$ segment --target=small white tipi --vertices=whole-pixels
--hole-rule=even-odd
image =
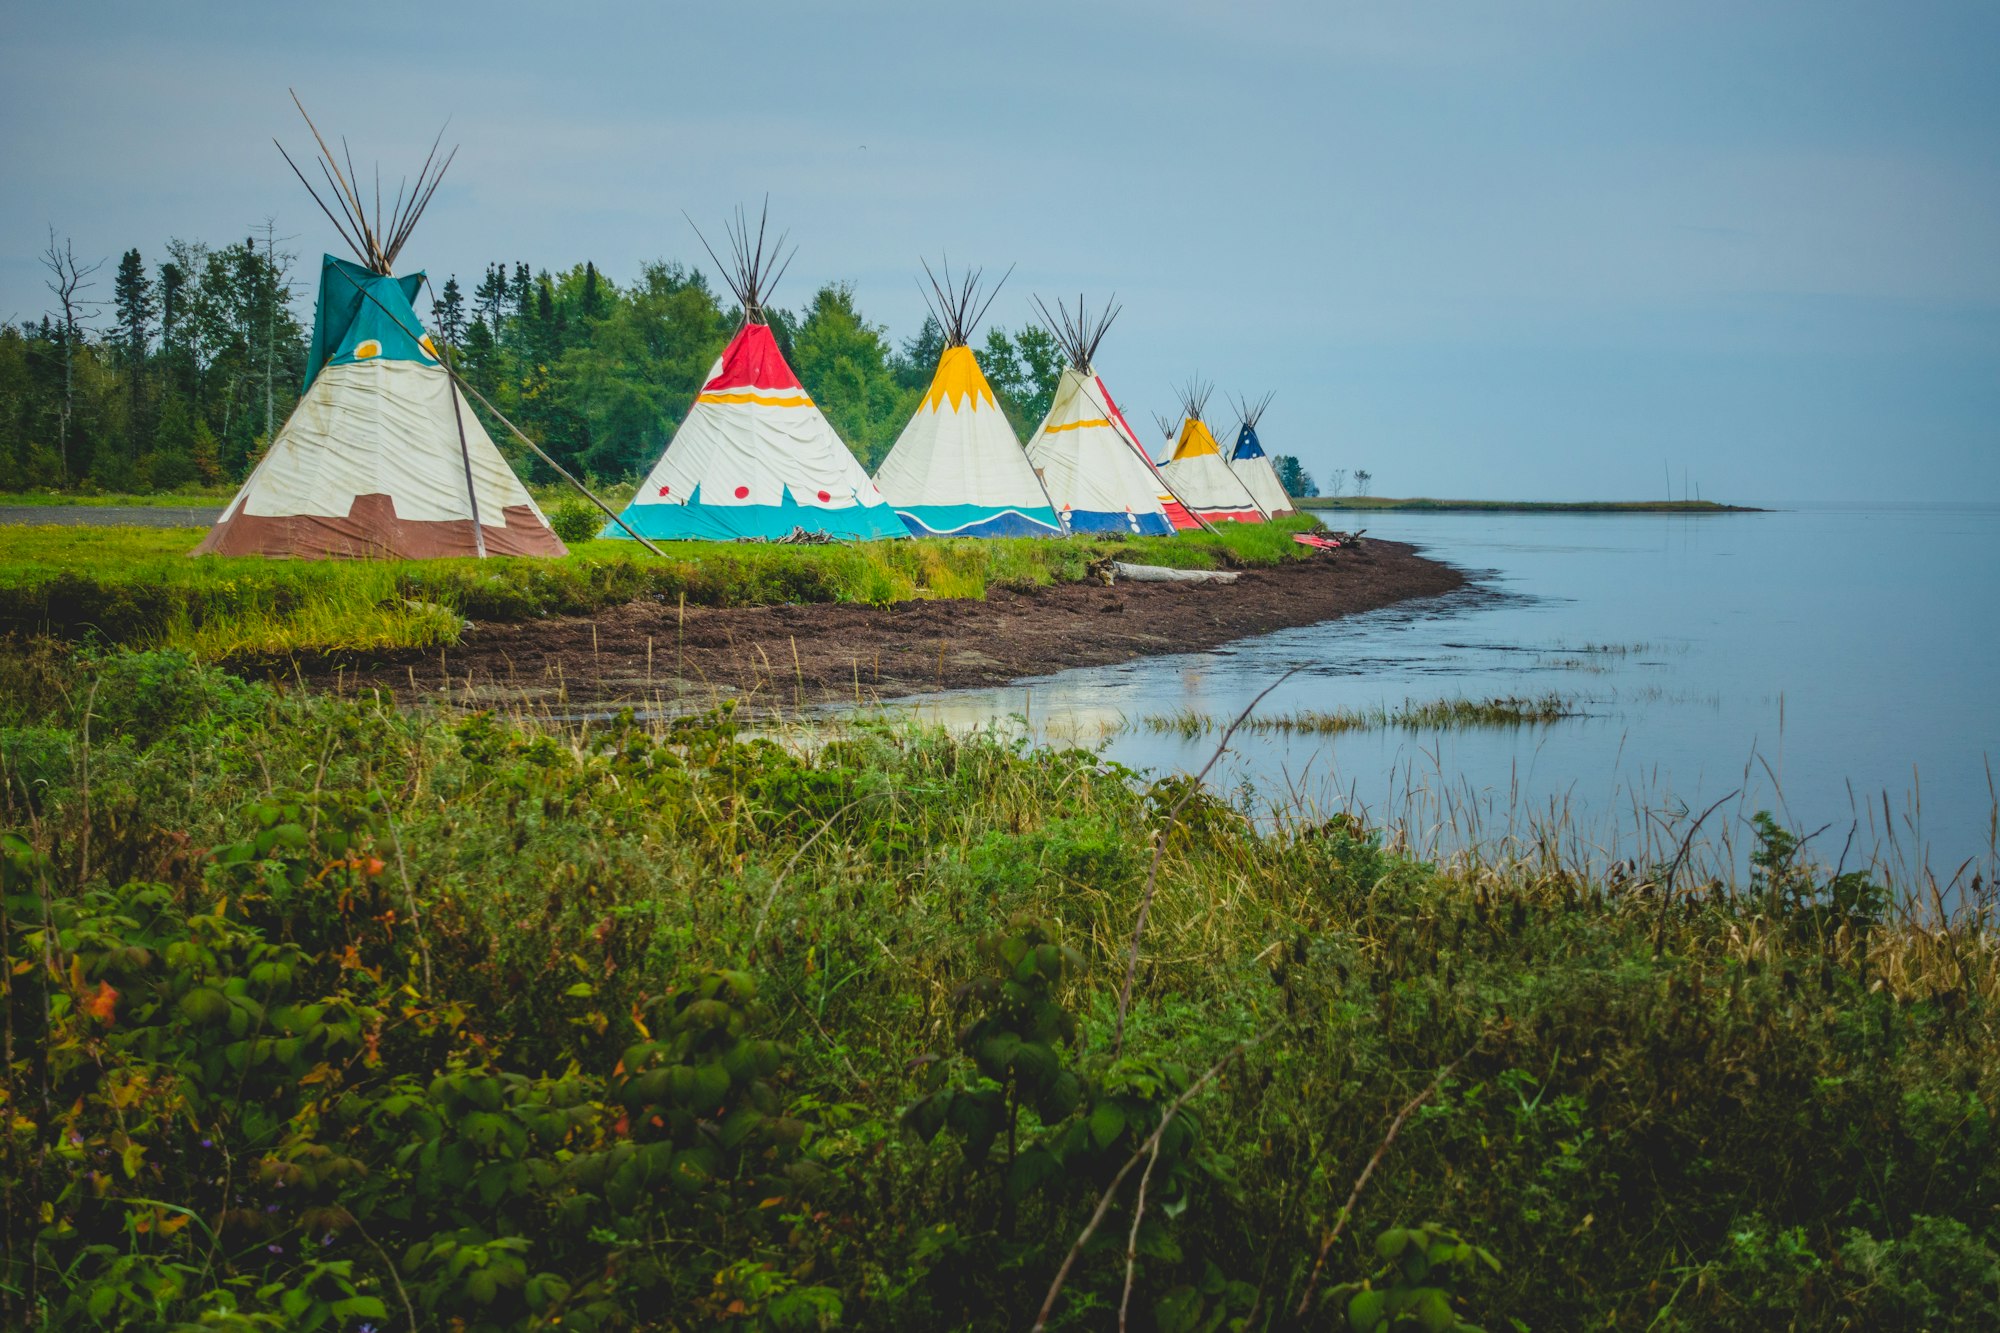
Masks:
[[[1264,522],[1267,516],[1243,483],[1231,469],[1202,417],[1213,386],[1195,379],[1181,390],[1183,420],[1171,459],[1160,468],[1162,474],[1187,507],[1206,522],[1232,521],[1250,523]]]
[[[913,534],[920,536],[1057,536],[1063,532],[1048,495],[992,391],[967,342],[1000,286],[977,309],[980,271],[975,269],[953,286],[947,266],[942,284],[924,263],[938,302],[932,311],[944,333],[946,343],[932,381],[920,405],[877,471],[875,482]]]
[[[1268,393],[1262,399],[1254,401],[1238,399],[1237,406],[1241,421],[1230,457],[1230,467],[1266,514],[1273,519],[1296,513],[1297,506],[1284,487],[1259,438],[1256,427],[1274,394]]]
[[[1074,318],[1059,300],[1055,316],[1037,301],[1045,326],[1053,332],[1067,356],[1049,411],[1025,449],[1068,533],[1122,532],[1149,535],[1171,535],[1176,529],[1173,512],[1185,513],[1130,428],[1093,365],[1094,354],[1119,309],[1109,303],[1094,322],[1086,322],[1081,295]]]

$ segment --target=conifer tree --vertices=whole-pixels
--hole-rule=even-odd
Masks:
[[[122,363],[131,368],[142,364],[150,348],[154,319],[159,310],[153,281],[148,275],[139,251],[135,248],[127,251],[121,259],[114,282],[114,303]]]
[[[460,341],[464,326],[464,298],[456,278],[454,274],[446,280],[439,296],[433,315],[439,331],[449,345],[456,348]]]

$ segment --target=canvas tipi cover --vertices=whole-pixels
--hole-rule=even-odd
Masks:
[[[718,359],[683,423],[620,517],[639,534],[650,539],[697,539],[776,538],[799,528],[849,541],[905,537],[901,522],[794,375],[765,323],[746,323]],[[615,538],[627,535],[610,523],[601,535]]]
[[[1256,430],[1257,424],[1269,402],[1270,395],[1257,402],[1244,402],[1238,405],[1242,420],[1230,458],[1230,466],[1260,507],[1271,519],[1286,516],[1297,512],[1296,504],[1286,491],[1262,445]]]
[[[957,285],[931,280],[941,305],[934,310],[947,342],[925,397],[876,473],[876,484],[912,532],[921,536],[1060,536],[1061,528],[1050,499],[993,393],[967,341],[985,306],[972,310],[979,292],[977,270]]]
[[[1175,529],[1165,507],[1172,502],[1151,464],[1118,427],[1117,411],[1098,378],[1065,366],[1048,414],[1027,447],[1028,458],[1036,468],[1067,531],[1078,533],[1123,532],[1147,535],[1171,535]]]
[[[303,397],[195,554],[420,558],[487,554],[565,555],[534,501],[487,435],[420,325],[411,302],[424,280],[421,273],[398,278],[328,255],[324,259]]]
[[[1233,473],[1202,416],[1208,394],[1205,387],[1191,386],[1183,394],[1184,421],[1170,461],[1161,466],[1161,473],[1188,508],[1209,523],[1228,521],[1251,523],[1262,522],[1266,516],[1242,481]]]
[[[1044,323],[1063,347],[1068,360],[1057,385],[1049,411],[1025,450],[1066,530],[1072,533],[1117,532],[1170,536],[1176,529],[1172,512],[1186,513],[1170,493],[1093,366],[1095,352],[1119,308],[1109,302],[1094,321],[1086,323],[1081,295],[1074,317],[1060,301],[1055,316],[1037,300]]]
[[[789,263],[782,236],[767,250],[765,213],[753,238],[741,209],[728,232],[733,260],[726,265],[709,249],[741,307],[745,322],[717,360],[684,421],[620,518],[646,539],[773,539],[802,530],[844,540],[903,539],[905,528],[787,364],[766,320],[763,303]],[[617,524],[606,524],[603,537],[627,537]]]

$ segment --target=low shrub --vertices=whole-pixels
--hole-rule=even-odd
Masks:
[[[249,684],[171,653],[28,658],[0,676],[0,936],[6,943],[0,1153],[0,1322],[10,1327],[457,1327],[1022,1328],[1068,1264],[1049,1327],[1248,1328],[1355,1325],[1718,1328],[1986,1327],[1996,1312],[2000,968],[1986,932],[1917,924],[1769,837],[1758,896],[1661,899],[1642,876],[1605,886],[1570,872],[1450,874],[1395,854],[1353,816],[1269,833],[1197,794],[1165,848],[1122,1026],[1131,928],[1175,783],[1148,785],[1092,754],[858,723],[805,750],[743,733],[729,713],[554,731]]]

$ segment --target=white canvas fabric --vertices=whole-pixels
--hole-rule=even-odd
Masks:
[[[1211,521],[1224,517],[1259,522],[1265,514],[1246,487],[1219,455],[1210,453],[1171,461],[1161,466],[1162,474],[1187,506]]]
[[[707,394],[694,407],[636,497],[634,504],[675,503],[674,496],[690,497],[699,486],[703,506],[781,506],[787,497],[799,505],[821,508],[883,505],[876,487],[824,417],[810,401],[790,402],[791,395],[754,392],[736,396],[743,401],[718,404]]]
[[[473,517],[466,485],[465,456],[469,454],[482,525],[498,525],[506,508],[525,505],[539,521],[544,516],[440,366],[383,359],[327,366],[318,375],[222,516],[346,518],[361,495],[387,495],[399,519],[418,522],[464,521]],[[459,445],[459,424],[463,423],[465,451]]]
[[[1100,531],[1107,525],[1077,518],[1081,515],[1127,515],[1132,531],[1172,531],[1161,480],[1140,445],[1121,428],[1117,410],[1099,377],[1065,366],[1048,413],[1026,448],[1027,458],[1040,473],[1049,498],[1067,528]]]
[[[959,344],[945,349],[927,394],[879,468],[875,480],[885,499],[910,522],[932,532],[1001,530],[1018,524],[1058,531],[1050,500],[968,347]]]
[[[1268,456],[1259,455],[1251,458],[1238,459],[1229,464],[1232,470],[1260,507],[1270,517],[1279,517],[1295,512],[1296,505],[1283,487]]]

